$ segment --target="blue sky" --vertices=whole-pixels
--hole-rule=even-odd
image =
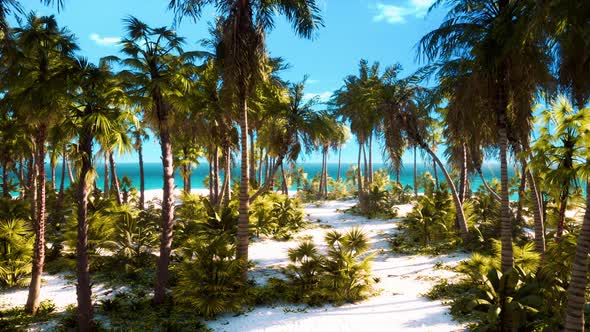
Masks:
[[[326,26],[320,30],[313,40],[303,40],[295,36],[289,24],[278,18],[276,28],[267,36],[267,46],[272,56],[282,56],[292,67],[283,73],[283,77],[291,81],[300,81],[305,75],[309,75],[307,90],[309,96],[317,95],[324,100],[328,99],[332,92],[340,87],[345,76],[356,72],[360,59],[364,58],[370,61],[379,61],[383,67],[400,62],[406,75],[412,72],[420,66],[416,61],[416,42],[426,33],[437,27],[441,23],[444,12],[437,10],[427,15],[428,9],[433,0],[318,0]],[[77,37],[81,49],[79,53],[93,61],[107,55],[118,55],[118,42],[124,33],[122,19],[129,15],[133,15],[152,26],[172,25],[173,14],[167,10],[168,0],[109,0],[93,1],[65,0],[65,9],[58,13],[55,8],[42,6],[38,0],[21,1],[27,11],[34,10],[40,15],[55,14],[60,25],[68,27]],[[199,22],[186,19],[176,28],[178,34],[187,38],[185,49],[200,49],[198,41],[207,36],[207,25],[215,16],[213,8],[207,8]],[[145,158],[147,162],[160,162],[160,149],[156,141],[152,138],[145,146]],[[357,146],[353,138],[343,150],[342,159],[346,162],[356,161]],[[373,148],[376,162],[381,161],[381,151],[378,145]],[[304,161],[321,161],[317,154],[305,156]],[[136,155],[121,156],[121,161],[135,161]],[[413,157],[410,152],[403,158],[409,162]],[[338,154],[333,153],[330,158],[335,163]]]

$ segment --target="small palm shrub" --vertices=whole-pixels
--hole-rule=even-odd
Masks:
[[[242,290],[242,284],[240,280],[240,263],[235,258],[236,249],[231,240],[232,234],[226,233],[218,236],[201,237],[188,240],[183,248],[179,249],[182,253],[183,261],[174,268],[177,274],[177,283],[173,290],[173,297],[177,303],[188,306],[204,317],[210,318],[225,312],[239,311],[245,300]]]
[[[4,287],[25,286],[28,282],[28,276],[31,270],[31,265],[34,241],[34,235],[27,221],[17,218],[0,219],[0,287]]]
[[[327,253],[323,256],[312,241],[304,240],[295,248],[289,250],[290,263],[286,270],[290,291],[288,296],[291,301],[301,302],[311,305],[319,305],[325,303],[331,303],[340,304],[359,301],[364,299],[371,295],[373,280],[370,274],[370,263],[374,256],[366,254],[369,248],[367,236],[360,229],[356,228],[344,234],[336,231],[329,232],[324,239],[327,245]]]
[[[256,236],[264,235],[272,237],[281,240],[286,240],[290,238],[292,234],[300,230],[305,225],[304,220],[303,211],[298,200],[282,195],[273,193],[259,197],[252,205],[254,230]]]

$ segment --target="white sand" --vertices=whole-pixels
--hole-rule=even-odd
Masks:
[[[339,212],[354,205],[355,201],[326,201],[321,206],[309,205],[304,209],[313,225],[296,235],[295,239],[310,235],[317,244],[323,243],[323,236],[331,229],[345,231],[356,226],[361,227],[371,239],[372,251],[378,253],[372,265],[374,276],[380,278],[380,282],[375,286],[381,290],[380,294],[361,303],[344,305],[339,307],[327,306],[316,308],[307,308],[303,306],[286,305],[257,307],[241,315],[225,314],[208,323],[209,327],[216,331],[364,331],[456,331],[463,330],[462,325],[453,321],[448,313],[448,309],[438,301],[430,301],[419,295],[428,291],[439,277],[451,278],[455,274],[447,270],[435,270],[434,265],[439,262],[452,265],[467,257],[465,254],[433,257],[416,255],[412,256],[395,255],[388,253],[387,237],[396,231],[396,220],[372,220]],[[277,275],[276,267],[288,265],[287,250],[297,245],[297,240],[282,242],[271,240],[261,240],[251,244],[249,254],[251,259],[256,263],[256,268],[250,274],[260,283],[264,283],[269,277]],[[42,286],[41,299],[52,299],[60,311],[68,305],[76,303],[76,293],[74,281],[65,279],[63,274],[51,276],[44,275],[45,282]],[[27,289],[19,289],[0,292],[0,308],[4,308],[24,305],[27,297]],[[97,299],[111,296],[114,292],[104,289],[99,285],[94,285],[93,293]],[[405,216],[411,209],[411,204],[399,206],[400,216]],[[146,196],[157,197],[161,190],[146,191]]]
[[[319,224],[332,226],[332,228],[313,228],[302,231],[298,236],[311,236],[316,243],[320,244],[326,232],[332,229],[345,231],[359,225],[371,238],[372,250],[378,254],[373,263],[373,275],[382,280],[375,286],[382,289],[381,294],[358,304],[351,304],[338,307],[328,306],[313,308],[302,306],[285,305],[257,307],[246,313],[238,316],[227,314],[208,324],[214,331],[319,331],[452,331],[463,330],[462,325],[452,321],[447,308],[438,301],[430,301],[420,296],[431,288],[439,277],[453,277],[453,273],[447,270],[434,270],[434,266],[438,261],[451,266],[468,256],[458,255],[433,257],[421,256],[401,256],[387,253],[388,245],[386,240],[388,235],[397,231],[395,221],[373,220],[338,212],[337,209],[345,209],[353,205],[354,201],[329,201],[318,207],[312,205],[307,207],[306,211],[311,221],[320,220]],[[266,240],[251,244],[249,256],[256,264],[256,268],[251,274],[258,282],[263,282],[269,277],[276,275],[276,267],[288,265],[287,250],[297,245],[297,241],[282,242]],[[399,206],[401,217],[411,210],[411,205]]]

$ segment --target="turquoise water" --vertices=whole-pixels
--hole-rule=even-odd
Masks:
[[[163,185],[162,174],[162,167],[161,163],[144,163],[145,181],[145,190],[161,189]],[[135,163],[119,163],[117,166],[117,175],[121,178],[126,175],[132,182],[132,186],[139,187],[139,166]],[[203,183],[209,172],[209,167],[207,163],[203,163],[194,169],[191,178],[191,184],[193,189],[206,188]],[[413,164],[405,164],[400,175],[400,180],[403,185],[408,185],[413,186]],[[321,171],[321,163],[302,163],[297,166],[303,168],[309,179]],[[499,166],[491,164],[484,166],[482,170],[488,182],[493,178],[499,178]],[[97,185],[102,189],[104,170],[103,164],[99,164],[96,168],[98,174]],[[328,172],[329,176],[335,179],[337,176],[338,163],[328,163]],[[479,176],[471,176],[471,186],[473,190],[477,189],[482,183]],[[417,166],[418,174],[428,171],[432,174],[433,172],[432,167],[419,163]],[[181,189],[183,185],[183,181],[178,171],[175,174],[175,185]],[[351,164],[347,163],[343,163],[341,167],[341,177],[344,177]],[[56,171],[57,183],[59,185],[61,170],[61,164],[59,164]],[[375,164],[373,169],[385,168],[385,164]],[[238,175],[238,169],[234,169],[232,174],[234,178]],[[514,170],[509,167],[509,176],[514,176]],[[69,185],[69,180],[66,172],[65,182],[66,186]],[[50,179],[49,167],[47,165],[47,178]],[[439,179],[443,180],[443,176],[439,169]],[[391,174],[391,178],[394,179],[395,174]],[[291,189],[295,189],[294,185]]]

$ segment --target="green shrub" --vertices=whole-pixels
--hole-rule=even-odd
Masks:
[[[34,234],[31,229],[28,222],[22,219],[10,218],[12,219],[0,219],[0,287],[4,287],[25,286],[28,282],[28,276],[31,270],[31,264],[33,252],[34,238]]]
[[[320,254],[315,244],[308,240],[302,242],[295,248],[289,250],[290,263],[286,270],[290,291],[286,292],[288,300],[313,305],[319,305],[325,303],[331,303],[340,304],[348,302],[355,302],[366,298],[371,294],[373,281],[370,274],[370,265],[373,255],[365,255],[369,247],[367,236],[359,229],[355,228],[344,234],[334,231],[329,232],[325,238],[328,249],[326,255]]]

